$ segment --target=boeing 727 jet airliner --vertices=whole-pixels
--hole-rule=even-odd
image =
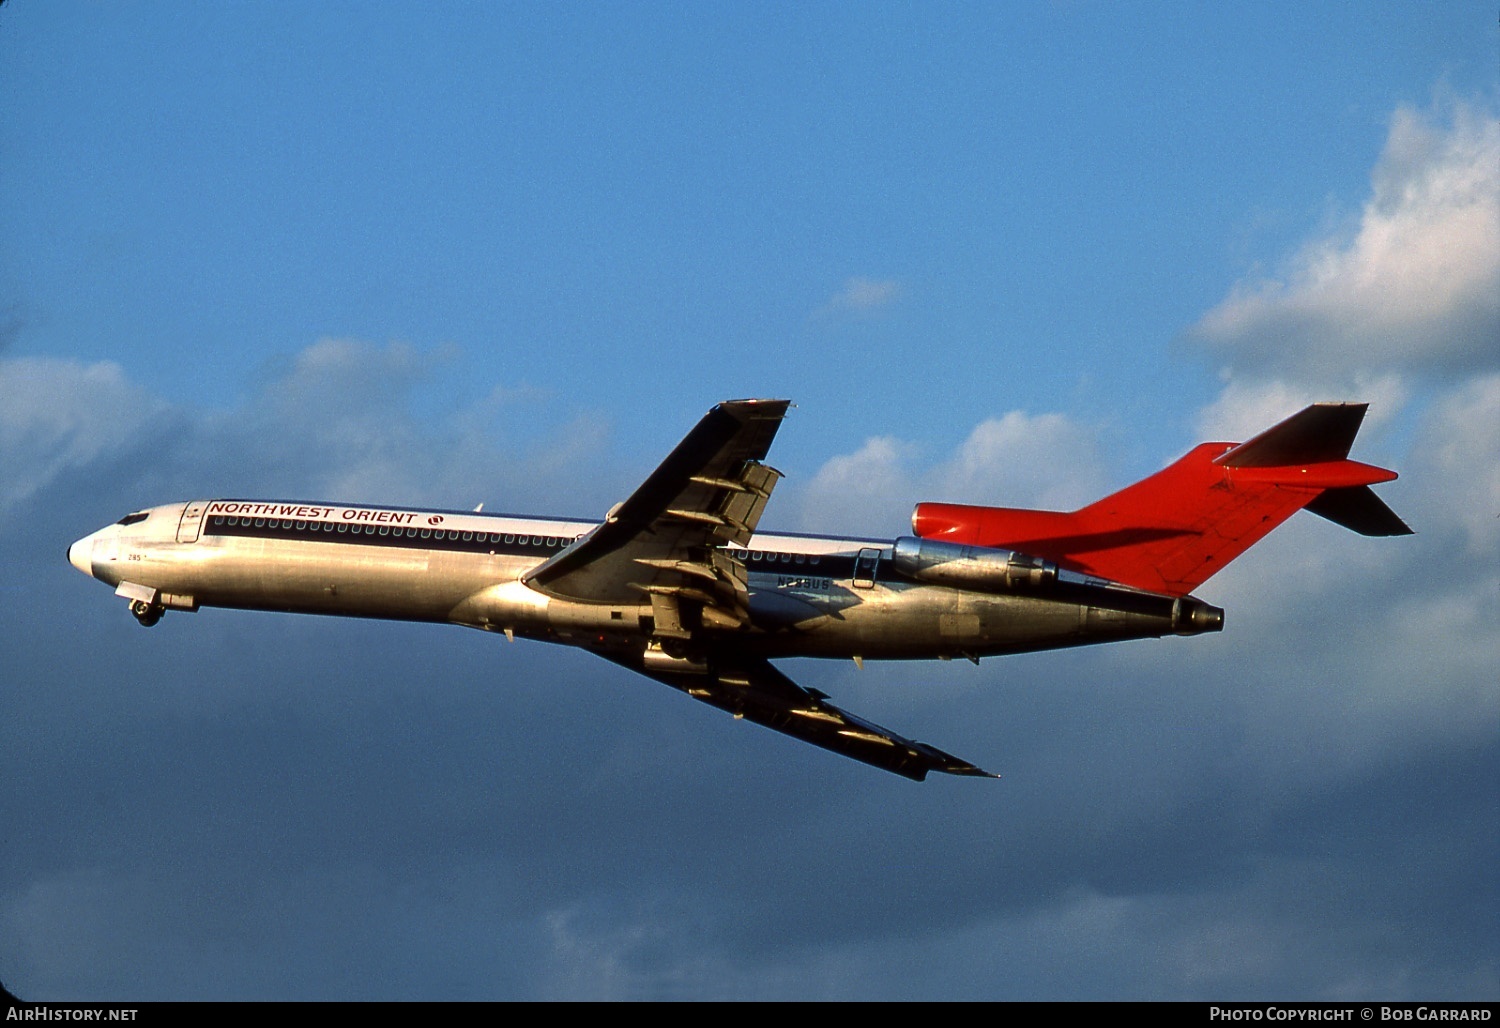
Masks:
[[[781,473],[763,463],[789,404],[782,400],[735,400],[716,405],[633,494],[598,523],[441,510],[261,500],[201,500],[142,509],[72,544],[67,557],[78,570],[114,587],[143,626],[155,625],[167,610],[195,611],[206,606],[453,623],[516,637],[576,645],[731,713],[833,751],[919,781],[930,772],[985,776],[975,765],[849,714],[780,673],[769,661],[792,655],[865,660],[979,657],[1121,640],[1220,631],[1224,612],[1188,593],[1301,507],[1366,535],[1398,535],[1411,531],[1368,487],[1396,474],[1347,459],[1365,404],[1312,405],[1244,444],[1203,443],[1169,468],[1074,513],[934,504],[918,505],[911,535],[890,541],[759,532],[758,523]]]

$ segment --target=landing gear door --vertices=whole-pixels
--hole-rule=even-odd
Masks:
[[[852,584],[855,588],[868,589],[874,586],[881,551],[876,548],[861,548],[855,560],[852,580]]]
[[[182,543],[195,543],[199,538],[204,510],[207,506],[206,501],[195,501],[187,504],[184,509],[177,533],[177,542]]]

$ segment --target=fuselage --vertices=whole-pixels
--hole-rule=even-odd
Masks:
[[[644,594],[638,603],[586,603],[552,595],[523,581],[526,575],[597,526],[593,521],[437,510],[258,500],[207,500],[164,505],[137,512],[74,543],[67,556],[79,570],[115,587],[146,625],[166,610],[195,610],[205,606],[449,623],[604,651],[639,651],[653,640],[652,605]],[[907,560],[901,545],[929,543],[757,532],[745,547],[728,548],[748,571],[750,622],[733,628],[706,628],[717,646],[765,657],[806,656],[872,659],[968,658],[1127,639],[1219,630],[1223,612],[1194,598],[1159,595],[1055,570],[1026,580],[968,581]]]

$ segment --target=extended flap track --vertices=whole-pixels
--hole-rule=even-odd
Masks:
[[[698,507],[681,502],[661,515],[679,523],[711,528],[707,544],[684,556],[634,558],[636,563],[661,572],[651,584],[640,587],[649,595],[655,626],[653,635],[671,639],[688,639],[698,627],[722,630],[740,629],[749,623],[748,573],[742,561],[722,548],[726,543],[747,546],[781,473],[756,461],[745,461],[733,477],[694,475],[690,483],[721,494]],[[692,489],[681,499],[691,499]]]

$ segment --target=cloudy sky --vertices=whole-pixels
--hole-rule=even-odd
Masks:
[[[1500,999],[1500,38],[1493,3],[1005,4],[94,4],[13,0],[0,7],[0,588],[0,981],[25,998]],[[920,499],[1070,508],[1156,469],[1204,438],[1240,440],[1318,398],[1373,404],[1353,456],[1402,472],[1380,492],[1419,534],[1373,541],[1302,514],[1198,593],[1229,611],[1223,634],[952,665],[784,662],[789,673],[850,709],[1005,775],[914,784],[749,726],[584,654],[448,628],[204,610],[142,631],[108,590],[67,566],[67,543],[141,505],[212,496],[268,496],[596,516],[627,494],[710,405],[739,395],[794,399],[771,459],[786,475],[763,525],[894,537]]]

